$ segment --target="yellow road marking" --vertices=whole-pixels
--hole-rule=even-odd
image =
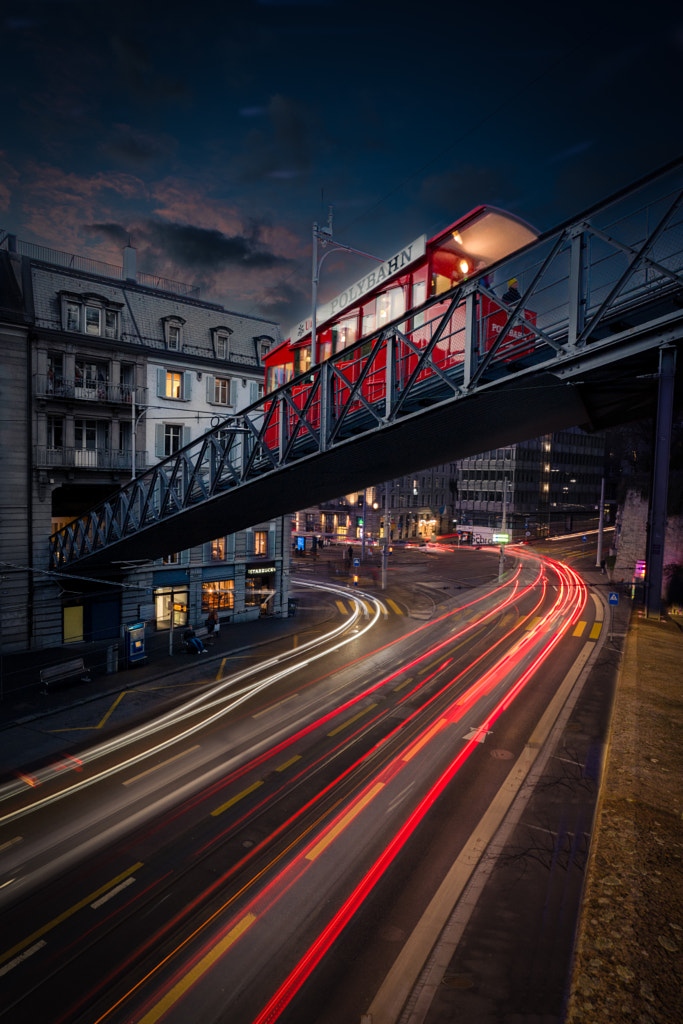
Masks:
[[[441,719],[435,723],[427,733],[405,753],[402,759],[405,763],[410,760],[432,739],[437,732],[441,731],[448,723],[447,719]]]
[[[217,816],[263,785],[263,780],[259,780],[211,812],[211,816]]]
[[[396,614],[402,615],[404,614],[401,608],[390,598],[385,598],[386,602]]]
[[[290,767],[299,760],[300,760],[302,755],[294,755],[294,756],[277,768],[275,770],[279,772],[285,771],[286,769]]]
[[[332,737],[351,725],[377,706],[377,704],[373,703],[358,713],[350,719],[343,723],[327,734],[328,737]]]
[[[185,993],[191,986],[195,984],[256,920],[256,915],[247,912],[219,943],[213,946],[209,952],[140,1020],[138,1024],[155,1024]]]
[[[221,679],[227,659],[225,656],[222,660],[216,676],[214,681],[218,681]]]
[[[578,622],[573,632],[573,636],[577,637],[581,637],[583,634],[588,623],[584,620]]]
[[[100,729],[107,721],[119,703],[128,692],[134,692],[132,691],[123,691],[116,699],[109,710],[98,724],[93,726],[63,728],[65,729],[50,730],[50,732],[56,733],[70,731],[88,731],[92,729]]]
[[[595,640],[599,637],[601,629],[602,623],[600,622],[595,622],[593,626],[589,635],[589,640]]]
[[[536,627],[541,621],[543,617],[541,616],[536,616],[526,625],[525,630],[530,631]]]
[[[344,829],[351,821],[355,819],[366,806],[384,787],[384,783],[378,783],[359,800],[347,813],[306,855],[306,859],[311,861],[316,859],[332,842]]]
[[[335,601],[335,602],[340,612],[345,615],[347,614],[347,610],[345,606],[342,601],[338,600]]]
[[[199,749],[199,744],[187,749],[160,763],[155,765],[139,774],[134,777],[123,782],[125,786],[129,785],[165,766],[172,763],[180,758],[193,751]]]
[[[393,688],[393,692],[397,692],[401,689],[407,685],[412,682],[414,677],[407,677],[404,681]]]
[[[143,862],[138,862],[90,894],[46,924],[42,926],[26,938],[4,953],[0,955],[0,964],[11,958],[18,952],[33,944],[38,939],[81,909],[93,902],[100,896],[127,878],[143,866]]]

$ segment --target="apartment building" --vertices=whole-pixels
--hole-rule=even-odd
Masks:
[[[0,507],[0,609],[3,651],[14,651],[119,637],[123,625],[143,619],[154,632],[190,623],[201,622],[214,607],[224,622],[266,614],[286,614],[289,554],[282,520],[254,524],[254,528],[195,547],[179,532],[178,549],[157,562],[111,563],[106,572],[61,578],[47,574],[47,537],[165,456],[258,399],[263,387],[263,354],[280,339],[278,325],[260,318],[245,316],[200,298],[198,289],[136,271],[134,249],[125,247],[122,267],[28,244],[0,231],[0,338],[3,372],[0,384],[3,436],[0,458],[5,481]]]

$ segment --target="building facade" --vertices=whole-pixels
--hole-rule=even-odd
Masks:
[[[257,399],[263,393],[263,354],[280,339],[276,323],[240,315],[200,298],[197,289],[136,273],[134,250],[126,246],[122,269],[21,242],[6,234],[0,241],[0,340],[4,373],[0,389],[4,443],[0,452],[5,482],[0,536],[2,643],[5,652],[120,637],[122,625],[142,620],[154,631],[200,623],[215,608],[224,622],[265,614],[286,614],[290,547],[280,518],[203,545],[189,546],[180,526],[178,548],[157,563],[117,564],[95,578],[58,578],[47,574],[47,539],[54,531],[160,460]]]

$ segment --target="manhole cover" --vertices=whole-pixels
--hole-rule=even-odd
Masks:
[[[490,751],[490,756],[496,759],[505,760],[514,759],[514,754],[510,751],[502,749],[494,749]]]

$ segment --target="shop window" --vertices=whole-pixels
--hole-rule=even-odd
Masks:
[[[202,613],[207,614],[211,611],[223,612],[234,610],[234,580],[221,580],[219,581],[209,581],[202,583]]]
[[[186,585],[177,587],[163,587],[155,589],[154,594],[156,625],[157,629],[169,629],[171,625],[171,617],[173,617],[173,625],[174,629],[186,626],[189,620],[189,589]]]

